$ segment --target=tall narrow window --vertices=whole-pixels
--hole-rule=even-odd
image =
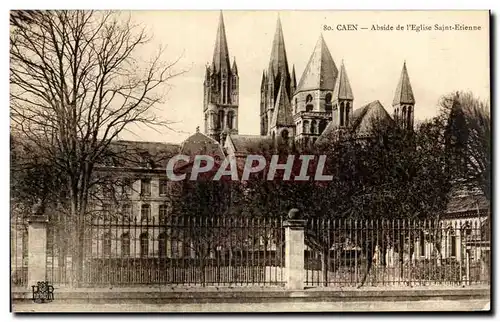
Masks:
[[[232,129],[234,124],[233,125],[234,119],[234,113],[233,111],[229,111],[227,114],[227,127],[228,129]]]
[[[110,257],[111,253],[111,234],[109,233],[105,233],[103,236],[103,256],[106,257]]]
[[[309,133],[309,122],[308,120],[304,120],[303,123],[303,131],[301,131],[305,134]]]
[[[451,238],[451,255],[452,257],[456,257],[457,239],[456,235],[452,235]]]
[[[412,107],[410,106],[408,106],[407,115],[407,128],[411,128],[412,112]]]
[[[141,182],[141,195],[144,196],[150,196],[151,194],[151,179],[142,179]]]
[[[142,204],[141,207],[141,221],[149,221],[151,213],[150,206],[149,204]]]
[[[163,204],[159,205],[159,219],[160,223],[164,223],[165,222],[168,215],[168,210],[167,206],[168,205]]]
[[[332,95],[331,93],[327,93],[325,97],[325,111],[327,112],[331,112],[332,110],[332,104],[331,99],[332,101]]]
[[[129,204],[124,204],[122,207],[122,220],[125,221],[130,221],[132,217],[132,206]]]
[[[317,129],[316,125],[316,121],[314,120],[311,121],[310,129],[310,133],[312,134],[316,134]]]
[[[159,192],[160,196],[166,196],[167,194],[168,183],[167,179],[160,179],[159,182]]]
[[[218,115],[219,120],[218,125],[218,129],[223,129],[224,127],[224,112],[223,110],[219,110]]]
[[[345,114],[346,112],[345,121],[345,125],[348,126],[349,124],[350,107],[350,103],[348,101],[346,104]]]
[[[164,232],[158,235],[158,254],[160,258],[165,258],[166,256],[166,233]]]
[[[344,118],[345,112],[344,103],[343,101],[340,105],[340,126],[344,126]]]
[[[128,232],[121,234],[121,253],[122,257],[129,257],[130,255],[130,235]]]
[[[140,235],[140,257],[147,257],[149,253],[149,241],[148,234],[149,233],[145,232]]]

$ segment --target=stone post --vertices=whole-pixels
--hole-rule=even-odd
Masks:
[[[291,209],[288,215],[288,220],[284,221],[285,233],[285,267],[286,289],[301,290],[304,288],[305,267],[304,269],[304,252],[305,248],[304,235],[304,230],[306,221],[302,219],[299,219],[299,210],[295,209]]]
[[[32,285],[36,285],[38,281],[45,281],[46,279],[47,232],[48,216],[44,215],[38,215],[32,216],[28,219],[28,282],[27,286],[30,290]]]

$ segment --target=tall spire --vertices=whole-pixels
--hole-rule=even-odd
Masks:
[[[321,34],[315,46],[315,47],[297,87],[297,91],[318,90],[316,89],[325,90],[331,90],[334,88],[336,79],[338,74],[338,70],[322,35]]]
[[[342,62],[340,72],[338,75],[333,94],[333,99],[336,100],[354,100],[353,96],[352,91],[343,60]]]
[[[230,64],[229,55],[224,22],[222,11],[220,13],[219,22],[215,44],[214,52],[213,57],[213,62],[212,64],[214,69],[213,72],[218,73],[225,71],[226,73],[230,71]]]
[[[393,106],[403,104],[415,104],[415,101],[407,70],[406,66],[406,62],[405,60],[398,85],[395,94],[393,102]]]
[[[272,70],[273,74],[277,77],[282,77],[284,76],[289,77],[289,72],[287,59],[284,40],[280,17],[278,16],[275,34],[272,46],[271,54],[268,71],[268,75],[270,75]]]
[[[294,64],[292,68],[291,82],[291,86],[292,94],[295,92],[297,84],[296,81],[296,77]]]

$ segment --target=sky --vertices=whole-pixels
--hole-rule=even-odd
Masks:
[[[267,69],[278,15],[281,20],[290,71],[294,64],[298,83],[321,33],[338,68],[343,59],[352,88],[355,109],[378,99],[392,116],[392,100],[405,60],[416,101],[415,116],[418,121],[434,116],[438,111],[437,104],[441,96],[458,90],[471,91],[482,99],[489,100],[490,88],[489,55],[489,16],[488,11],[223,11],[231,64],[236,57],[240,79],[239,118],[239,134],[259,134],[260,84],[263,70]],[[132,20],[144,26],[154,39],[141,51],[141,56],[153,55],[160,46],[167,47],[163,58],[169,62],[180,58],[174,69],[187,71],[170,81],[165,91],[165,102],[155,107],[155,112],[159,117],[173,122],[170,129],[134,128],[122,135],[121,139],[180,143],[195,131],[197,126],[203,127],[203,82],[206,64],[211,62],[220,12],[216,11],[130,11]],[[397,26],[410,24],[439,25],[463,24],[481,26],[481,31],[409,31],[405,30],[371,31],[372,24]],[[336,25],[358,24],[358,31],[338,31]]]

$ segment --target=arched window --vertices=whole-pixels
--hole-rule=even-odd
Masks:
[[[295,98],[294,113],[297,113],[298,107],[298,100],[299,99]]]
[[[283,131],[282,129],[281,136],[283,139],[283,140],[287,141],[289,137],[289,133],[287,129],[284,129]]]
[[[140,235],[140,257],[147,257],[149,253],[149,237],[147,232],[145,232]]]
[[[218,125],[217,129],[223,129],[224,127],[224,112],[223,110],[219,110],[218,115]]]
[[[111,254],[111,234],[108,232],[103,235],[103,250],[102,250],[104,258],[105,257],[109,257]]]
[[[229,111],[227,115],[227,127],[228,129],[232,129],[233,127],[234,117],[234,113],[233,111]]]
[[[130,235],[128,232],[121,234],[121,253],[122,257],[129,257],[130,255]]]
[[[332,110],[332,95],[331,93],[327,93],[325,97],[325,111],[327,112],[331,112]]]
[[[303,123],[303,130],[302,132],[306,134],[309,133],[309,122],[308,120],[304,120]]]
[[[345,119],[346,127],[349,123],[350,107],[350,103],[348,101],[346,104],[346,114]]]
[[[163,232],[162,233],[158,235],[158,253],[160,258],[165,258],[166,256],[166,234],[167,233]]]
[[[401,110],[401,122],[404,123],[405,123],[406,117],[406,106],[402,106],[404,107]],[[405,125],[407,124],[402,124]]]
[[[306,100],[306,112],[311,112],[313,110],[313,106],[312,102],[313,98],[311,94],[307,95]]]
[[[310,103],[310,101],[311,103],[313,99],[312,95],[308,94],[310,95],[307,95],[306,100],[306,104]]]
[[[310,129],[310,133],[313,134],[317,134],[317,132],[316,121],[314,120],[311,121]]]
[[[321,120],[319,124],[319,134],[322,134],[325,129],[327,125],[327,121],[325,120]]]
[[[408,106],[407,115],[407,124],[408,128],[410,128],[412,123],[411,121],[412,119],[412,107],[410,106]]]
[[[344,118],[345,114],[344,103],[343,101],[340,105],[340,126],[344,126]]]
[[[331,93],[327,93],[325,97],[325,103],[327,104],[331,104],[332,96],[332,94]]]

